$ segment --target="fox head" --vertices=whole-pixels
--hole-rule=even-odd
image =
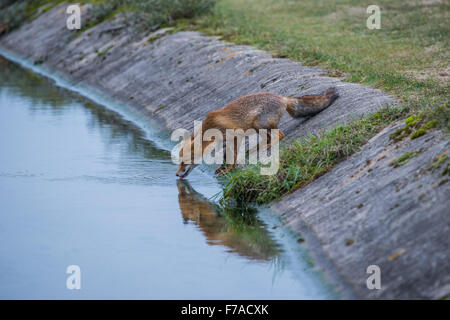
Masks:
[[[193,139],[191,136],[191,138],[183,141],[179,154],[179,163],[176,175],[178,177],[181,179],[188,176],[191,171],[197,166],[194,162],[194,146]],[[183,151],[184,150],[190,150],[190,158],[189,155],[184,156]]]

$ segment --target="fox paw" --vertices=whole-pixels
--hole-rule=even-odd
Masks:
[[[216,169],[215,172],[216,175],[221,176],[227,171],[225,166],[223,165],[222,165]]]
[[[215,174],[219,176],[222,176],[228,172],[229,172],[235,167],[232,165],[223,165],[216,169]]]

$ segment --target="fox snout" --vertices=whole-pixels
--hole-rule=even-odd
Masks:
[[[180,178],[181,179],[187,177],[192,170],[195,166],[194,164],[186,164],[182,162],[183,163],[180,163],[176,172],[176,176]]]
[[[186,147],[190,148],[190,146],[186,144],[191,142],[191,140],[186,140],[185,142],[184,140],[182,147],[179,152],[179,163],[178,168],[175,175],[181,179],[187,176],[192,170],[195,166],[193,163],[193,157],[191,157],[190,161],[189,161],[183,157],[183,151],[184,147]]]
[[[177,169],[176,174],[177,177],[181,177],[185,175],[184,174],[186,170],[187,166],[182,163],[180,163]]]

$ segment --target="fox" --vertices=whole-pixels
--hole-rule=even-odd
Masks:
[[[271,141],[270,129],[278,129],[278,124],[286,111],[293,118],[305,117],[316,115],[331,105],[339,96],[335,88],[332,87],[319,94],[315,95],[306,95],[298,97],[294,97],[284,96],[266,92],[262,92],[250,94],[241,97],[234,100],[219,110],[213,110],[207,115],[201,126],[201,133],[209,129],[217,129],[223,132],[227,129],[241,129],[245,131],[249,129],[253,129],[257,132],[262,129],[269,130],[267,134],[267,148],[276,141]],[[179,153],[179,164],[176,172],[176,176],[182,179],[187,177],[197,164],[194,163],[194,139],[200,130],[196,131],[187,139],[182,142],[182,147]],[[235,166],[239,146],[237,141],[235,140],[233,161],[228,169],[229,170]],[[183,160],[183,149],[190,150],[190,161]],[[215,141],[204,141],[202,140],[202,151]],[[280,130],[278,130],[279,137],[275,140],[279,141],[283,139],[286,135]],[[215,174],[219,174],[223,170],[222,166],[215,171]]]

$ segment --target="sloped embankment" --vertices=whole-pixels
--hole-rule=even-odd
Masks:
[[[192,129],[194,120],[201,120],[210,111],[221,107],[237,97],[253,92],[266,91],[290,96],[317,93],[331,86],[336,87],[340,97],[330,108],[310,119],[293,119],[286,115],[279,126],[290,138],[320,131],[374,111],[394,101],[380,91],[325,76],[321,70],[285,59],[275,59],[265,52],[244,46],[238,46],[193,32],[172,33],[169,29],[150,34],[135,34],[120,18],[102,23],[78,34],[66,28],[65,4],[44,13],[30,23],[0,39],[0,48],[30,59],[85,85],[101,90],[126,103],[146,117],[159,119],[162,127],[171,130],[182,127]],[[359,298],[405,298],[412,297],[439,298],[449,293],[448,234],[450,223],[447,211],[449,195],[448,185],[441,176],[441,168],[426,170],[430,162],[449,148],[447,141],[439,132],[433,132],[414,140],[407,139],[396,144],[390,143],[389,135],[397,126],[392,126],[377,135],[357,154],[314,182],[286,197],[273,206],[293,229],[305,233],[306,241],[303,245],[314,246],[331,260]],[[382,290],[369,290],[366,286],[366,267],[373,264],[379,265],[382,273]],[[420,152],[401,165],[391,165],[392,157],[399,157],[407,151]],[[90,12],[85,8],[83,18],[85,22]]]

